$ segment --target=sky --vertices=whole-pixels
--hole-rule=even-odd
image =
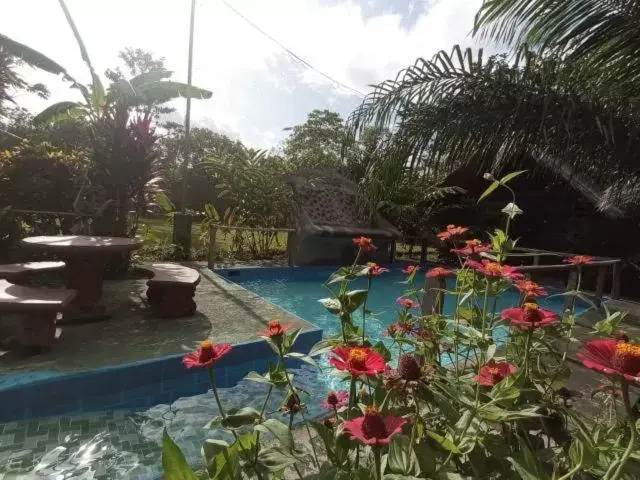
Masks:
[[[470,34],[474,16],[483,0],[225,0],[275,39],[319,70],[351,88],[364,93],[371,91],[372,85],[394,77],[400,69],[411,64],[419,57],[429,58],[442,49],[449,51],[454,44],[478,46]],[[192,101],[192,125],[213,129],[237,138],[255,148],[273,148],[287,136],[286,128],[303,122],[312,109],[331,109],[346,117],[363,99],[353,91],[339,86],[300,64],[277,45],[253,28],[220,0],[197,0],[193,84],[213,92],[212,99]],[[67,0],[67,5],[83,38],[95,69],[100,72],[120,64],[117,53],[126,47],[142,48],[165,58],[174,80],[186,82],[190,0]],[[89,74],[58,3],[54,0],[3,0],[0,32],[44,53],[62,65],[77,79],[89,83]],[[58,77],[24,67],[22,72],[28,80],[45,82],[52,94],[47,101],[25,93],[18,97],[19,104],[37,113],[52,102],[80,99],[77,93]],[[183,121],[186,102],[182,99],[171,104],[178,109],[171,120]]]

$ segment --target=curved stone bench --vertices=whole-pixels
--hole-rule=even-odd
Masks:
[[[0,313],[14,313],[23,315],[21,322],[22,330],[20,340],[21,345],[25,347],[34,347],[47,348],[52,345],[56,337],[56,329],[55,325],[57,314],[65,311],[76,295],[77,291],[61,288],[39,288],[13,284],[5,280],[0,280]]]
[[[142,267],[153,275],[148,281],[147,297],[154,315],[164,318],[174,318],[194,315],[197,307],[194,298],[196,287],[200,281],[200,274],[196,269],[173,263],[156,263]]]
[[[4,264],[0,265],[0,279],[4,279],[14,284],[24,285],[37,274],[42,273],[63,271],[65,267],[65,263],[61,261],[39,261],[37,262],[32,262],[8,264]]]

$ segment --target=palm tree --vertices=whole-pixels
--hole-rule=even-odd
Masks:
[[[82,58],[85,62],[90,72],[92,80],[91,84],[87,86],[80,84],[66,74],[65,78],[72,81],[72,87],[79,89],[84,99],[83,103],[68,101],[59,102],[48,107],[34,118],[34,122],[41,122],[54,121],[62,116],[79,116],[87,118],[93,122],[98,121],[108,107],[117,103],[121,107],[128,109],[142,105],[157,105],[179,97],[196,98],[206,99],[211,97],[211,92],[188,84],[167,80],[171,76],[171,72],[165,71],[143,73],[128,80],[123,78],[118,79],[106,91],[94,68],[77,27],[64,1],[58,0],[77,42]]]
[[[568,61],[573,63],[580,62],[591,68],[599,78],[597,86],[609,94],[637,97],[640,90],[640,35],[640,1],[633,0],[485,0],[476,17],[474,31],[482,36],[488,37],[516,48],[525,43],[532,45],[544,53],[552,52],[561,55]]]
[[[431,60],[418,59],[414,65],[400,72],[395,80],[389,80],[377,86],[350,118],[351,125],[359,132],[368,125],[390,126],[394,133],[394,141],[403,154],[396,157],[409,173],[437,173],[441,176],[462,165],[472,163],[482,171],[513,166],[525,155],[531,155],[540,161],[548,163],[558,162],[596,177],[617,168],[632,168],[636,163],[634,152],[640,147],[640,119],[631,101],[616,97],[602,98],[595,95],[597,80],[589,68],[575,65],[556,55],[543,56],[521,47],[513,63],[504,56],[492,56],[485,60],[481,49],[477,53],[455,46],[450,55],[442,50]],[[387,164],[381,172],[392,171]]]

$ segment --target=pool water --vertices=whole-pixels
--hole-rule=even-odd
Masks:
[[[291,312],[324,330],[324,334],[334,334],[340,332],[340,325],[338,317],[330,313],[318,300],[326,297],[330,297],[332,293],[322,286],[336,269],[332,268],[317,267],[296,269],[282,268],[246,269],[222,272],[225,277],[286,310]],[[401,267],[394,267],[392,271],[373,279],[372,291],[367,302],[367,307],[374,315],[368,315],[366,321],[366,333],[373,343],[381,340],[388,344],[392,341],[382,334],[386,328],[397,319],[398,306],[395,301],[410,287],[405,283],[406,275],[401,272]],[[496,312],[518,305],[520,301],[520,293],[514,289],[504,293],[497,301]],[[559,312],[563,309],[564,296],[556,296],[539,301],[541,307]],[[455,308],[455,297],[447,295],[444,308],[445,314],[452,314]],[[364,289],[367,285],[366,278],[359,278],[351,284],[351,289]],[[424,276],[419,272],[415,279],[415,288],[423,288]],[[355,325],[362,325],[361,308],[355,314]],[[448,278],[446,287],[453,291],[455,284],[453,278]],[[577,311],[584,310],[584,304],[577,304]]]

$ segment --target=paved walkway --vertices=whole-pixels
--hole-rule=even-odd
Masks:
[[[237,343],[257,338],[257,332],[265,328],[269,320],[276,318],[298,324],[304,328],[312,328],[311,324],[269,303],[263,299],[239,286],[227,282],[200,263],[193,263],[203,276],[196,292],[197,313],[192,317],[177,319],[160,319],[152,317],[145,303],[146,278],[106,282],[104,292],[105,303],[112,314],[112,318],[99,322],[62,326],[62,336],[56,343],[50,353],[24,357],[13,351],[0,351],[0,374],[22,373],[36,371],[58,371],[63,372],[87,370],[103,366],[130,362],[179,353],[192,349],[201,339],[210,338],[215,342]],[[10,327],[11,319],[3,318],[4,325]]]

